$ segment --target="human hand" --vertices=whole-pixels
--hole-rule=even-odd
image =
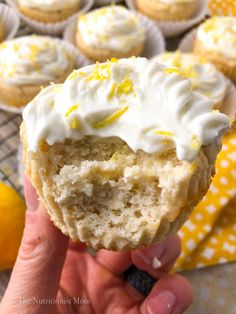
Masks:
[[[168,275],[169,272],[180,252],[180,242],[178,236],[173,236],[163,242],[147,248],[126,252],[113,252],[100,249],[94,257],[87,253],[85,245],[73,243],[52,224],[42,204],[38,203],[38,199],[35,191],[26,178],[25,187],[25,193],[27,205],[26,222],[23,238],[9,284],[0,306],[0,314],[6,314],[17,313],[26,314],[30,313],[34,314],[75,313],[130,314],[182,314],[192,302],[192,290],[188,282],[182,277],[176,274]],[[122,278],[122,274],[132,264],[159,279],[148,296],[144,297]],[[161,261],[161,266],[152,263],[155,256]],[[160,266],[156,269],[152,266]]]

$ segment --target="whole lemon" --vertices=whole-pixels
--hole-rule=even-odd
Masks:
[[[1,182],[0,183],[0,270],[8,269],[13,267],[18,251],[21,240],[24,227],[25,217],[25,204],[23,200],[17,193],[15,190]]]

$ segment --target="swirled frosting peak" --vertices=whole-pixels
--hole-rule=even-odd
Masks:
[[[204,60],[198,56],[191,53],[182,53],[179,51],[174,52],[166,52],[155,57],[152,59],[168,67],[173,67],[182,71],[183,75],[191,80],[193,90],[203,94],[213,100],[214,104],[220,105],[223,100],[226,94],[227,90],[227,82],[225,78],[212,64],[208,63]]]
[[[135,14],[124,7],[112,5],[98,9],[97,9],[79,17],[78,22],[78,30],[83,38],[86,44],[95,48],[104,49],[108,49],[114,51],[128,51],[135,47],[144,42],[145,38],[145,31],[143,26],[139,18]]]
[[[28,36],[22,37],[5,42],[0,45],[0,78],[5,83],[11,85],[38,85],[50,82],[63,75],[68,68],[69,60],[70,57],[68,52],[64,48],[60,40],[47,37],[31,35],[33,36]]]
[[[125,141],[133,151],[142,150],[148,153],[161,153],[176,148],[177,157],[181,160],[193,160],[198,153],[202,145],[207,145],[215,142],[222,130],[228,128],[229,124],[228,117],[212,109],[212,103],[207,97],[191,91],[191,82],[175,72],[163,70],[158,63],[142,58],[133,58],[128,59],[112,60],[105,63],[93,65],[74,71],[67,79],[63,85],[51,86],[45,89],[24,109],[23,116],[27,131],[29,151],[37,151],[41,140],[45,140],[50,145],[63,141],[67,138],[78,140],[86,136],[105,137],[103,138],[118,137]]]
[[[20,5],[25,7],[33,9],[37,9],[41,11],[57,11],[65,9],[79,5],[80,1],[81,0],[19,0]]]
[[[214,17],[209,19],[200,26],[197,33],[197,38],[204,46],[207,50],[211,51],[215,51],[235,60],[236,60],[236,18],[232,17]]]

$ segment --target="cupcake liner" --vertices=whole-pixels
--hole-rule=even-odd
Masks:
[[[25,169],[23,161],[23,147],[21,143],[20,143],[18,147],[17,154],[17,161],[18,166],[17,170],[18,174],[18,182],[20,186],[23,186],[24,178]]]
[[[18,16],[19,15],[15,13],[13,9],[12,10],[9,6],[2,4],[0,4],[0,19],[3,25],[4,29],[4,39],[7,40],[15,37],[15,35],[16,35],[20,25],[20,20]]]
[[[235,122],[236,118],[236,90],[235,86],[231,81],[227,79],[228,85],[228,89],[225,98],[224,97],[222,108],[221,106],[220,111],[227,115],[230,119],[231,120],[231,124],[232,126]]]
[[[34,31],[39,34],[56,35],[60,35],[63,31],[69,22],[76,16],[82,13],[89,11],[92,6],[93,6],[94,2],[94,0],[81,0],[81,6],[80,10],[65,20],[61,22],[53,23],[44,23],[33,20],[21,13],[19,9],[19,5],[17,0],[6,0],[6,1],[15,11],[30,28]]]
[[[86,66],[91,63],[90,62],[84,55],[83,55],[70,43],[66,41],[59,39],[55,39],[57,38],[53,39],[63,44],[64,49],[66,49],[69,53],[75,57],[75,69]],[[13,113],[22,114],[24,107],[19,108],[11,106],[8,106],[7,104],[0,101],[0,110],[2,110]]]
[[[191,52],[193,51],[193,47],[194,41],[196,37],[197,33],[197,28],[196,28],[191,31],[181,40],[179,45],[178,48],[181,52]]]
[[[7,112],[14,113],[22,115],[23,109],[24,108],[19,108],[11,106],[9,106],[6,104],[0,101],[0,110],[6,111]]]
[[[96,0],[94,1],[96,6],[100,6],[111,5],[109,4],[113,3],[117,4],[122,2],[122,0]]]
[[[162,53],[165,49],[165,42],[162,34],[155,23],[142,15],[138,13],[135,14],[140,18],[142,23],[146,30],[146,39],[144,45],[144,49],[141,55],[142,57],[151,58],[158,54]],[[64,40],[65,40],[71,43],[76,46],[76,42],[75,38],[77,25],[77,20],[75,19],[74,21],[69,24],[68,25],[65,30],[63,36]],[[90,60],[90,64],[94,62]]]
[[[159,21],[151,20],[155,23],[156,23],[163,33],[166,38],[174,37],[183,33],[194,26],[195,25],[201,22],[205,17],[207,13],[207,1],[203,0],[200,0],[200,3],[199,8],[194,17],[191,19],[184,21],[163,22]],[[137,10],[135,0],[126,0],[126,3],[128,7],[132,10]]]

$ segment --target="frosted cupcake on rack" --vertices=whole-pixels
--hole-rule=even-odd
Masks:
[[[75,57],[64,46],[62,41],[48,37],[38,36],[33,35],[22,37],[5,42],[0,45],[0,100],[2,104],[15,107],[22,107],[28,103],[40,90],[43,86],[47,86],[51,82],[55,82],[59,83],[64,81],[65,79],[75,66]]]
[[[30,18],[39,22],[48,23],[54,23],[59,22],[67,18],[75,13],[79,10],[80,6],[80,0],[24,0],[19,0],[20,11],[26,16]]]
[[[143,14],[155,20],[162,21],[179,21],[191,19],[197,11],[200,1],[198,0],[136,0],[137,10]]]
[[[196,37],[194,44],[194,53],[202,57],[211,62],[221,71],[228,77],[233,81],[236,82],[236,18],[232,17],[213,17],[202,24],[198,29]]]
[[[156,62],[141,58],[134,58],[114,60],[103,63],[99,63],[74,71],[57,91],[52,85],[43,90],[24,110],[21,134],[24,150],[24,160],[27,174],[30,178],[55,225],[74,240],[80,240],[97,249],[124,250],[150,245],[163,239],[179,229],[190,215],[194,207],[202,198],[208,190],[214,170],[215,160],[221,146],[220,138],[229,126],[229,117],[213,109],[211,101],[206,97],[191,90],[191,82],[178,74],[166,71]]]
[[[84,15],[79,16],[77,25],[76,42],[79,49],[90,59],[98,61],[104,61],[110,58],[114,57],[118,58],[135,56],[139,56],[143,50],[145,38],[145,30],[139,17],[129,10],[122,6],[111,5],[100,9],[97,9]]]
[[[182,53],[179,51],[174,52],[166,52],[157,56],[152,59],[167,67],[169,71],[178,72],[185,77],[189,78],[192,83],[192,89],[197,92],[199,92],[210,98],[213,101],[215,109],[220,109],[222,106],[227,92],[228,86],[226,78],[216,69],[214,65],[208,62],[202,58],[191,53]]]

